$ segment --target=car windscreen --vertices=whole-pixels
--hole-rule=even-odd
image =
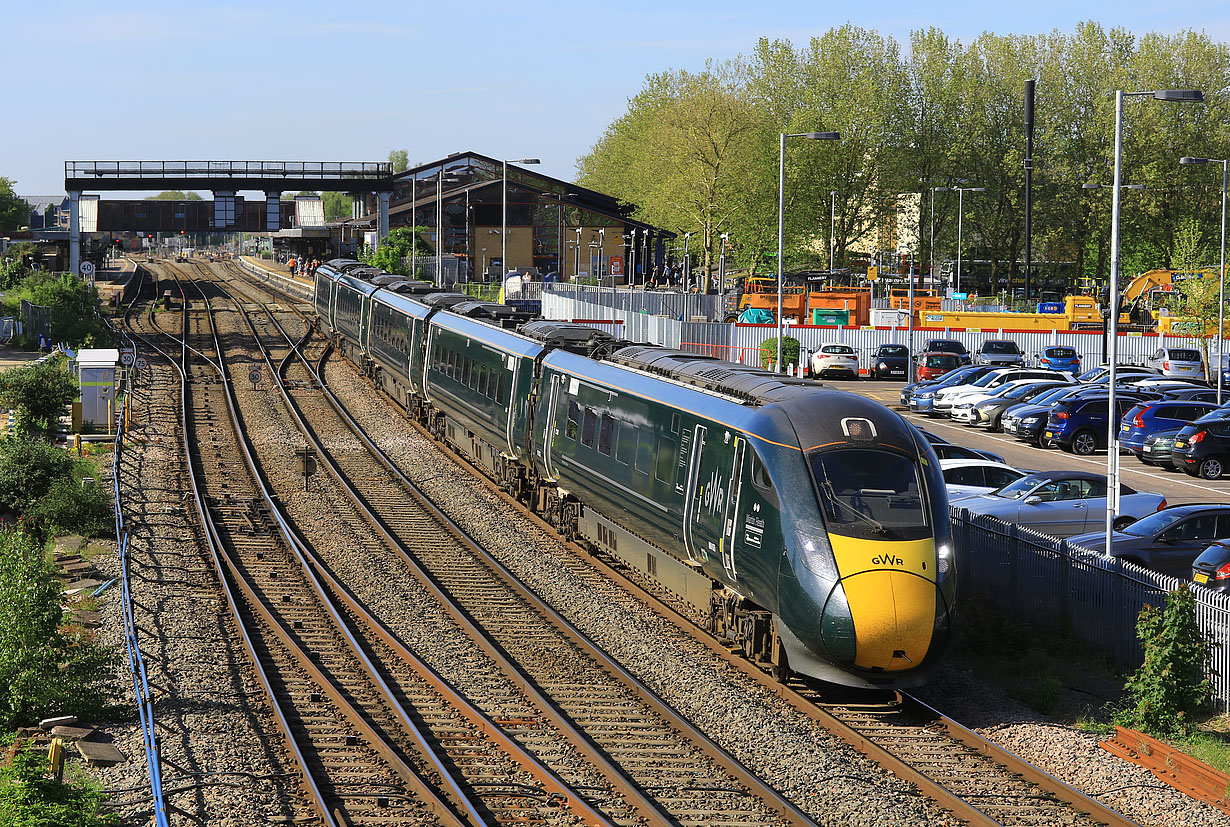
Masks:
[[[967,352],[966,348],[961,342],[954,340],[930,340],[928,349],[931,350],[948,352],[961,354]]]
[[[1042,480],[1036,476],[1030,475],[1019,479],[991,493],[995,496],[1013,500],[1020,499],[1038,486]]]
[[[1044,350],[1045,355],[1051,358],[1068,359],[1075,357],[1076,352],[1073,348],[1067,347],[1051,347]]]
[[[1170,349],[1169,354],[1169,359],[1177,361],[1182,361],[1201,362],[1201,357],[1200,352],[1196,350],[1186,349]]]
[[[1010,354],[1019,355],[1020,351],[1016,344],[1010,341],[988,341],[983,344],[982,351],[985,354]]]
[[[957,357],[950,354],[941,354],[939,355],[930,355],[926,357],[925,366],[929,368],[952,368],[957,363]]]
[[[1036,395],[1042,391],[1047,386],[1041,386],[1030,384],[1022,384],[1005,386],[1006,390],[1000,395],[1006,398],[1012,399],[1023,398],[1031,398],[1031,394]]]
[[[1001,377],[1001,374],[993,372],[983,375],[969,384],[978,387],[985,387]]]
[[[1073,391],[1067,387],[1059,387],[1042,393],[1032,399],[1033,403],[1042,405],[1049,404],[1063,398]]]
[[[921,539],[932,535],[924,502],[916,462],[901,454],[876,449],[847,448],[813,453],[809,460],[829,533],[866,539]]]
[[[879,350],[879,355],[883,357],[905,357],[909,355],[908,350],[905,345],[883,345]]]
[[[1122,530],[1122,533],[1130,534],[1136,536],[1152,536],[1185,518],[1188,515],[1181,511],[1160,511],[1143,518]]]

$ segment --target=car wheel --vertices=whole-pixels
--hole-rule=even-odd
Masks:
[[[1112,526],[1113,530],[1120,531],[1137,521],[1133,518],[1129,517],[1121,517],[1113,521]]]
[[[1035,446],[1041,449],[1046,449],[1050,447],[1050,441],[1045,438],[1041,432],[1033,439]]]
[[[1097,440],[1093,433],[1086,431],[1081,431],[1076,434],[1071,443],[1070,449],[1073,453],[1084,456],[1092,454],[1097,449]]]
[[[1198,469],[1199,476],[1207,480],[1211,480],[1220,479],[1224,470],[1222,460],[1218,457],[1207,457],[1199,464]]]

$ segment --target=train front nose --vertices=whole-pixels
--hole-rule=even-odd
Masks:
[[[821,635],[825,645],[837,660],[858,668],[876,671],[897,671],[917,667],[926,657],[931,647],[938,617],[944,613],[944,599],[936,583],[936,548],[932,539],[877,544],[877,553],[868,556],[864,541],[830,535],[840,579],[830,592],[822,612]]]

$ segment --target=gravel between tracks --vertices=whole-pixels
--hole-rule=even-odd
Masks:
[[[714,738],[794,799],[822,823],[852,825],[941,823],[951,818],[917,796],[912,787],[879,769],[863,756],[821,732],[769,694],[730,669],[708,663],[708,654],[601,576],[581,569],[555,537],[533,527],[418,433],[403,424],[392,403],[361,380],[349,366],[334,360],[327,371],[330,387],[389,455],[449,513],[540,593]],[[949,667],[927,688],[926,699],[968,726],[1147,827],[1230,825],[1230,818],[1161,784],[1148,773],[1100,750],[1095,736],[1052,723],[967,672]]]

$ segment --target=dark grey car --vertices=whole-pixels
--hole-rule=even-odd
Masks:
[[[994,365],[998,367],[1023,366],[1024,362],[1024,356],[1016,342],[1011,340],[987,340],[982,343],[975,352],[975,363]]]
[[[1034,384],[1012,386],[1004,393],[981,401],[974,405],[975,418],[973,424],[986,427],[993,432],[1001,427],[1001,418],[1004,412],[1013,406],[1025,404],[1055,388],[1069,388],[1074,387],[1067,383],[1042,380]]]
[[[1230,536],[1230,504],[1178,504],[1144,517],[1112,535],[1112,556],[1138,563],[1160,573],[1186,578],[1191,574],[1193,562],[1213,540]],[[1103,530],[1069,537],[1070,544],[1101,552],[1105,550],[1105,534]]]

